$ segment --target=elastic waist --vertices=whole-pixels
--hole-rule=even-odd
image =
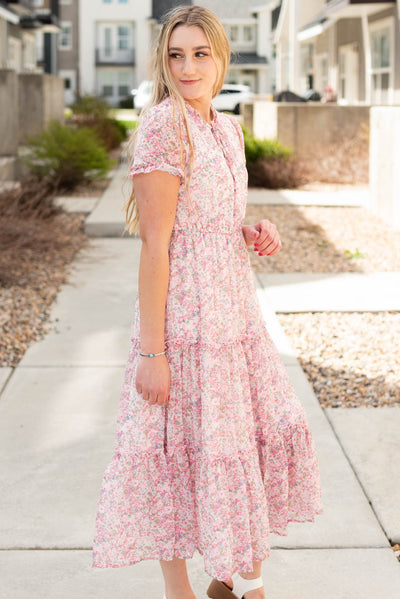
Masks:
[[[192,224],[188,225],[182,226],[181,225],[174,227],[172,231],[172,235],[177,234],[198,234],[202,235],[207,234],[228,235],[233,236],[231,235],[242,234],[241,225],[229,225],[214,224],[208,224],[203,226],[199,224]]]

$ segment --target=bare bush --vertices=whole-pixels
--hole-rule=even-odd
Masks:
[[[296,188],[310,181],[310,177],[307,166],[304,162],[297,159],[285,159],[281,158],[273,159],[259,158],[257,161],[248,163],[247,166],[249,181],[248,183],[249,187],[260,187],[272,189],[287,188]]]

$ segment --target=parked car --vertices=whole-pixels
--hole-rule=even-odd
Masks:
[[[151,81],[143,80],[137,89],[132,89],[131,93],[133,97],[133,104],[138,113],[142,110],[144,106],[150,99],[152,88],[153,83]]]
[[[253,96],[249,86],[237,84],[224,84],[220,92],[212,101],[215,108],[222,111],[231,111],[236,114],[240,114],[240,103],[250,101]]]
[[[306,102],[306,100],[302,97],[295,93],[289,90],[279,92],[275,92],[273,96],[273,101],[276,102]]]
[[[240,103],[249,101],[253,95],[249,86],[245,85],[231,84],[224,84],[219,94],[212,100],[214,107],[218,110],[232,111],[236,114],[240,114]],[[139,112],[143,109],[144,105],[149,101],[152,90],[152,82],[144,80],[141,83],[137,89],[132,89],[131,92],[134,98],[134,108]]]
[[[303,96],[301,96],[289,90],[282,91],[274,93],[273,98],[273,102],[296,102],[321,101],[321,95],[317,91],[313,89],[309,89]]]

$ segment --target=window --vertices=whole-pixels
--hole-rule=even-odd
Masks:
[[[64,89],[71,89],[71,79],[69,78],[65,78],[64,81]]]
[[[252,42],[254,38],[254,30],[253,26],[247,25],[243,27],[243,40],[246,42]]]
[[[103,0],[103,3],[110,3],[113,1],[111,0]]]
[[[390,30],[388,27],[379,31],[378,31],[371,34],[372,67],[374,69],[378,69],[383,68],[390,67]]]
[[[112,72],[110,71],[106,71],[101,73],[101,94],[105,97],[112,97],[114,94],[114,77]]]
[[[230,41],[234,42],[238,41],[239,37],[239,27],[235,25],[232,25],[230,28]]]
[[[59,35],[59,49],[63,50],[72,49],[72,22],[61,22],[61,31]]]
[[[247,45],[255,43],[256,36],[255,25],[251,24],[252,23],[246,24],[232,24],[228,22],[225,25],[226,33],[229,40],[233,43]]]
[[[34,4],[35,7],[42,7],[44,3],[44,0],[34,0],[33,4]]]
[[[124,4],[128,3],[128,0],[117,0],[120,2],[118,3]]]
[[[108,69],[106,70],[102,70],[98,72],[99,81],[98,86],[99,92],[102,96],[114,101],[120,98],[129,97],[132,86],[132,72],[125,69],[120,69],[112,70]]]
[[[130,32],[129,27],[120,25],[122,26],[118,26],[117,35],[118,33],[118,49],[121,50],[125,50],[129,48],[130,36]]]
[[[385,22],[371,26],[370,35],[371,59],[371,100],[373,104],[388,104],[391,102],[393,74],[392,73],[393,69],[392,46],[392,25],[391,21],[385,20]]]
[[[121,71],[119,72],[118,73],[118,95],[121,97],[128,96],[130,92],[130,87],[129,83],[130,77],[129,73],[125,71]]]

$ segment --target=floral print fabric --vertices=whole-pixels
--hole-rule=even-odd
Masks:
[[[173,101],[169,97],[148,112],[139,133],[131,175],[161,169],[181,178],[175,222],[169,246],[170,272],[165,324],[167,356],[171,371],[170,399],[163,407],[147,404],[136,391],[134,380],[140,342],[138,297],[134,308],[130,348],[120,400],[114,454],[104,474],[97,513],[92,566],[101,568],[125,566],[145,559],[170,560],[174,557],[191,558],[197,549],[203,556],[205,571],[211,576],[226,581],[235,571],[252,571],[252,560],[264,560],[270,553],[270,532],[285,535],[288,521],[313,521],[315,514],[322,512],[318,463],[304,410],[289,380],[286,370],[265,326],[258,301],[247,249],[241,230],[246,207],[247,179],[242,131],[235,118],[213,110],[212,126],[208,125],[189,103],[185,104],[194,142],[195,160],[189,199],[184,186],[181,152],[173,120]],[[188,150],[188,138],[182,131],[184,160]]]

